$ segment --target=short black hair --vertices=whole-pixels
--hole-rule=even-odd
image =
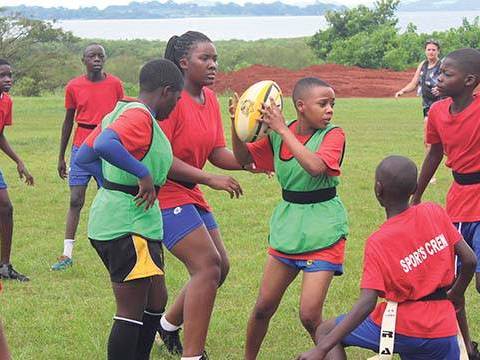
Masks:
[[[173,91],[181,91],[183,88],[184,82],[182,74],[174,63],[167,59],[156,59],[148,62],[141,68],[139,76],[139,83],[141,91],[151,92],[161,87],[171,86]]]
[[[444,59],[449,59],[453,60],[460,70],[466,74],[471,74],[476,76],[478,81],[480,81],[480,51],[472,48],[463,48],[454,51],[448,54]]]
[[[6,65],[11,66],[11,65],[6,59],[0,58],[0,66],[2,65]]]
[[[383,159],[377,167],[376,170],[376,180],[380,182],[383,187],[384,197],[394,200],[402,201],[408,199],[413,194],[416,189],[417,183],[417,177],[418,171],[414,162],[407,157],[396,155],[392,155]]]
[[[95,42],[91,42],[93,43],[90,43],[85,47],[83,52],[83,56],[85,56],[87,49],[92,46],[97,46],[101,47],[104,51],[106,53],[104,46],[99,43]]]
[[[304,93],[314,87],[327,87],[332,88],[332,86],[326,82],[318,78],[314,77],[306,77],[301,79],[295,84],[292,95],[292,99],[294,103],[294,104],[296,108],[296,101],[301,98],[306,94]]]
[[[212,41],[204,34],[200,32],[194,31],[188,31],[180,36],[173,35],[168,41],[165,50],[164,57],[170,60],[182,71],[180,64],[180,60],[188,55],[190,51],[196,44],[205,42],[212,43]]]
[[[431,39],[429,39],[425,41],[424,45],[424,49],[426,49],[427,45],[431,44],[436,46],[439,51],[440,49],[440,44],[437,40]]]

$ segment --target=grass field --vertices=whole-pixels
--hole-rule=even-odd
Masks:
[[[43,98],[15,98],[14,127],[5,131],[8,138],[36,179],[35,188],[28,188],[18,181],[14,164],[1,153],[0,167],[9,185],[9,193],[14,206],[14,243],[12,260],[18,270],[32,277],[30,283],[4,282],[4,290],[0,297],[0,314],[14,359],[104,359],[107,340],[114,312],[114,302],[107,273],[86,237],[87,206],[83,212],[74,253],[75,267],[65,272],[50,272],[50,267],[63,248],[64,221],[68,203],[68,186],[57,176],[56,167],[60,130],[64,114],[62,97]],[[324,310],[324,318],[329,318],[349,310],[357,297],[365,239],[384,219],[384,213],[375,200],[372,192],[374,167],[387,154],[409,155],[419,165],[423,158],[421,109],[419,99],[338,99],[333,121],[345,129],[347,136],[347,147],[339,193],[349,212],[350,227],[344,276],[334,279]],[[247,318],[255,301],[266,255],[266,242],[268,219],[279,197],[279,189],[274,179],[247,173],[235,173],[245,192],[244,198],[230,201],[227,194],[204,189],[214,209],[231,259],[231,273],[218,294],[206,349],[213,360],[242,359]],[[309,348],[311,344],[298,319],[299,281],[296,281],[287,292],[278,312],[273,319],[259,359],[293,359],[295,355]],[[166,260],[167,281],[171,300],[188,277],[182,265],[168,253]],[[480,298],[471,285],[467,300],[472,335],[474,339],[480,338]],[[442,166],[437,174],[438,182],[427,190],[424,198],[442,203],[451,180],[449,172]],[[365,359],[370,353],[355,350],[349,352],[350,359]],[[164,352],[154,349],[151,359],[171,359]],[[293,118],[293,108],[288,100],[287,117]],[[88,205],[96,190],[91,186],[88,192]],[[231,129],[225,122],[226,134]],[[227,99],[221,98],[224,109]]]

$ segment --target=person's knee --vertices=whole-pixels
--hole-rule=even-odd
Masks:
[[[72,191],[71,193],[70,200],[70,208],[79,211],[81,210],[84,204],[85,200],[85,193],[83,192]]]
[[[230,268],[230,263],[228,257],[227,258],[226,256],[221,258],[220,271],[221,272],[220,274],[219,287],[223,284],[229,272]]]
[[[12,204],[9,199],[0,199],[0,212],[1,216],[6,218],[9,217],[11,218],[13,214],[13,208]]]
[[[271,301],[264,299],[260,299],[256,304],[254,308],[252,316],[257,320],[263,320],[270,319],[273,315],[275,312],[277,308],[277,304],[276,304],[272,301]]]
[[[309,333],[313,334],[322,321],[321,313],[319,308],[314,308],[305,306],[300,309],[299,315],[301,322],[304,327]]]
[[[218,285],[221,275],[221,258],[217,251],[203,256],[203,258],[194,265],[189,268],[191,276],[198,276],[202,277],[204,282],[213,281]]]

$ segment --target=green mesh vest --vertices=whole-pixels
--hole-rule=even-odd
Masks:
[[[96,240],[113,240],[129,234],[136,234],[150,240],[161,240],[163,236],[162,216],[157,201],[153,207],[146,211],[144,206],[137,207],[133,200],[134,196],[125,192],[100,188],[91,206],[88,225],[88,238]],[[173,160],[172,150],[168,140],[153,117],[151,117],[153,131],[149,149],[141,161],[148,169],[155,185],[160,186],[164,184]],[[133,186],[139,185],[135,176],[102,160],[103,177],[110,182],[122,185]],[[102,121],[102,130],[112,123],[127,110],[137,108],[144,109],[150,113],[147,107],[143,103],[119,101],[112,112],[104,117]]]
[[[288,254],[299,254],[318,250],[332,246],[340,239],[347,236],[348,232],[347,215],[344,206],[337,195],[329,200],[308,204],[291,203],[283,200],[276,206],[270,221],[270,227],[269,242],[271,247],[276,250]],[[314,177],[307,173],[293,156],[288,159],[280,159],[282,140],[278,134],[271,132],[268,136],[273,148],[275,172],[282,189],[295,192],[307,192],[336,187],[339,183],[338,177],[333,177],[326,174]],[[311,151],[316,152],[328,132],[336,127],[330,124],[324,129],[318,129],[304,145]]]

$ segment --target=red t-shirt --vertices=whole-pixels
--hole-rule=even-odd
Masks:
[[[12,109],[13,105],[12,101],[10,97],[7,93],[0,93],[0,135],[3,131],[5,126],[9,126],[12,125]]]
[[[66,110],[75,109],[75,121],[79,124],[96,125],[100,123],[104,116],[113,110],[118,100],[122,99],[124,95],[122,84],[118,78],[107,73],[105,79],[101,81],[95,82],[90,81],[86,75],[79,76],[68,82],[65,91],[65,106]],[[72,144],[79,147],[92,130],[92,129],[77,126]]]
[[[122,144],[130,154],[138,160],[142,159],[148,151],[150,143],[146,141],[151,139],[152,129],[151,115],[145,109],[134,109],[126,110],[118,119],[107,127],[115,132],[118,136]],[[97,126],[85,140],[85,145],[92,147],[96,138],[102,131],[101,126]]]
[[[426,137],[427,143],[434,144],[441,143],[447,157],[446,166],[459,173],[480,172],[480,96],[476,95],[473,102],[459,114],[450,114],[450,107],[453,102],[451,98],[444,99],[433,104],[429,112]],[[480,220],[480,184],[468,185],[460,185],[454,181],[448,193],[446,203],[446,209],[453,222],[474,222]]]
[[[343,150],[345,142],[345,134],[341,128],[335,128],[326,134],[316,153],[324,162],[327,167],[327,174],[330,176],[340,176],[340,162],[342,158]],[[343,264],[345,251],[345,240],[341,240],[330,248],[303,254],[284,254],[272,248],[267,249],[269,254],[286,258],[297,260],[321,260],[331,262],[337,264]],[[247,147],[254,161],[255,165],[258,169],[269,171],[274,171],[274,156],[270,142],[269,137],[265,137],[260,140],[252,143],[247,143]],[[289,127],[299,141],[304,144],[310,139],[311,135],[300,135],[295,133],[298,122],[294,121]],[[293,156],[286,145],[282,142],[281,153],[281,158],[290,158]]]
[[[368,239],[365,246],[363,272],[360,288],[378,290],[383,298],[399,303],[395,330],[402,335],[424,338],[434,338],[452,336],[457,334],[457,322],[454,308],[451,302],[447,300],[425,301],[414,301],[432,293],[437,289],[450,286],[454,280],[454,245],[461,239],[461,235],[453,226],[446,212],[438,205],[427,202],[408,209],[400,214],[389,219],[375,232]],[[370,315],[373,321],[380,326],[386,302],[381,302]]]
[[[226,146],[219,103],[214,92],[205,86],[203,90],[205,100],[204,104],[197,103],[186,91],[182,91],[180,99],[168,119],[160,122],[160,126],[171,143],[174,156],[194,167],[202,169],[214,149]],[[209,211],[211,209],[198,185],[191,189],[168,179],[164,186],[160,189],[158,198],[162,209],[170,208],[187,204],[197,205]]]

